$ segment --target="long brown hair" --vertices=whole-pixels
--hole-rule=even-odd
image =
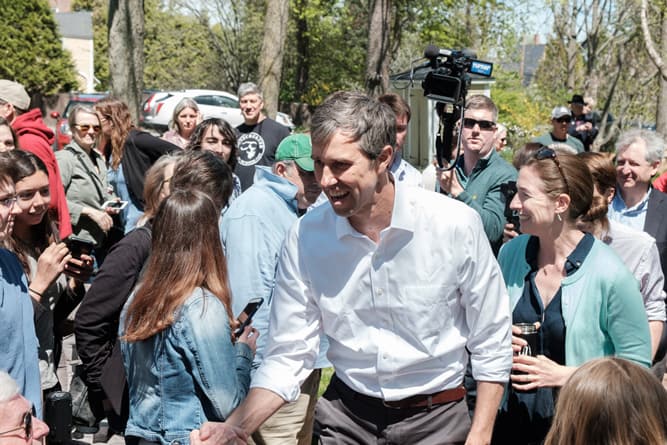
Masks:
[[[217,297],[224,305],[231,326],[232,320],[231,304],[227,270],[218,229],[219,212],[211,199],[205,194],[197,190],[175,190],[161,204],[155,217],[152,230],[152,249],[144,277],[136,294],[127,311],[124,339],[129,342],[145,340],[173,325],[176,311],[197,288],[205,288]]]
[[[33,255],[38,257],[51,243],[60,241],[59,233],[50,209],[44,215],[40,223],[35,225],[30,228],[33,238],[30,245],[26,244],[27,240],[22,240],[17,237],[15,230],[4,242],[6,248],[16,254],[28,279],[32,276],[30,271],[28,256]],[[10,157],[14,165],[14,169],[12,175],[12,179],[15,184],[26,178],[31,176],[41,170],[48,178],[48,172],[44,163],[36,156],[32,153],[20,150],[14,150],[6,152],[6,156]]]
[[[125,141],[128,135],[130,130],[133,126],[129,109],[126,103],[112,96],[108,96],[95,103],[94,109],[106,119],[112,123],[111,134],[110,138],[107,142],[111,147],[112,168],[117,169],[122,159]],[[106,155],[110,155],[107,150]]]
[[[613,445],[664,445],[667,440],[667,393],[659,381],[649,370],[627,360],[614,357],[608,357],[590,361],[579,368],[570,378],[561,390],[558,399],[554,421],[545,441],[545,445],[586,445],[590,444]]]

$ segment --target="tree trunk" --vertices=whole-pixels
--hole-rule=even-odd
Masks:
[[[664,70],[659,71],[659,88],[660,88],[657,102],[656,117],[656,131],[664,137],[667,137],[667,78],[665,75]],[[663,61],[667,58],[667,15],[663,12],[661,16],[661,57]]]
[[[365,86],[367,94],[373,96],[377,96],[383,94],[388,90],[389,84],[389,37],[391,34],[391,0],[370,0],[370,8],[367,57]]]
[[[143,86],[144,44],[144,0],[109,0],[109,52],[110,84],[112,93],[119,98],[127,103],[134,123],[138,123]]]
[[[278,109],[281,75],[289,11],[289,0],[267,0],[267,5],[265,17],[263,42],[259,62],[259,84],[262,89],[264,97],[265,108],[269,117],[274,118]]]
[[[308,24],[305,15],[305,9],[308,3],[308,0],[296,0],[296,9],[297,13],[296,22],[296,64],[295,87],[295,100],[298,102],[303,102],[308,88],[310,58],[309,49],[310,40],[308,33]]]

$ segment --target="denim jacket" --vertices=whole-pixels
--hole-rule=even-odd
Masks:
[[[231,343],[231,331],[224,305],[208,291],[198,288],[175,313],[174,324],[150,338],[139,342],[121,341],[121,349],[129,387],[130,413],[125,434],[164,444],[189,445],[189,432],[207,421],[223,421],[246,396],[250,380],[250,367],[253,357],[251,349],[244,343]],[[121,337],[124,333],[126,311],[134,297],[130,297],[123,310],[119,329]]]

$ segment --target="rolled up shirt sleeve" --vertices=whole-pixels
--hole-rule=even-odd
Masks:
[[[488,241],[480,234],[483,230],[480,218],[475,218],[462,232],[459,240],[469,246],[470,256],[462,263],[459,271],[461,299],[465,304],[466,321],[470,331],[467,347],[470,353],[473,375],[476,381],[508,382],[512,363],[511,334],[511,316],[509,308],[509,298],[500,268],[492,253]]]

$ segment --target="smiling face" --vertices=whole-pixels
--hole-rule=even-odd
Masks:
[[[637,140],[618,153],[616,160],[616,167],[617,181],[620,188],[624,191],[629,191],[640,190],[644,192],[648,190],[652,176],[656,174],[659,162],[649,163],[646,159],[646,148],[644,140]]]
[[[387,146],[376,160],[371,160],[366,153],[362,150],[357,142],[352,140],[344,133],[336,132],[325,147],[313,145],[313,156],[315,167],[315,175],[337,215],[345,217],[350,217],[369,210],[375,203],[375,194],[381,179],[381,175],[385,175],[392,155],[391,147]]]
[[[465,153],[473,154],[481,158],[486,156],[493,148],[495,137],[495,128],[488,128],[482,129],[478,123],[469,128],[465,125],[462,125],[462,141]],[[493,111],[484,109],[471,109],[465,111],[464,118],[471,119],[478,121],[486,121],[493,122]]]
[[[250,93],[245,95],[241,98],[239,102],[242,114],[243,114],[244,120],[247,125],[254,125],[260,120],[262,108],[263,108],[264,104],[261,98],[256,93]]]
[[[510,208],[518,212],[520,220],[521,232],[538,236],[548,231],[551,227],[556,216],[556,200],[547,194],[544,189],[545,185],[539,175],[535,166],[527,166],[520,169],[517,181],[517,192],[510,204]]]
[[[100,122],[97,115],[95,114],[79,111],[76,116],[75,120],[75,124],[72,129],[71,127],[73,140],[82,148],[87,151],[93,148],[97,141],[97,137],[101,129]]]
[[[49,186],[48,176],[42,170],[38,170],[32,175],[28,176],[17,182],[15,186],[18,208],[20,209],[20,213],[16,215],[16,222],[17,226],[28,227],[39,224],[42,220],[48,209],[51,200]]]
[[[194,130],[198,122],[199,118],[199,113],[195,110],[191,108],[184,108],[177,116],[175,121],[179,134],[184,138],[188,139]]]

